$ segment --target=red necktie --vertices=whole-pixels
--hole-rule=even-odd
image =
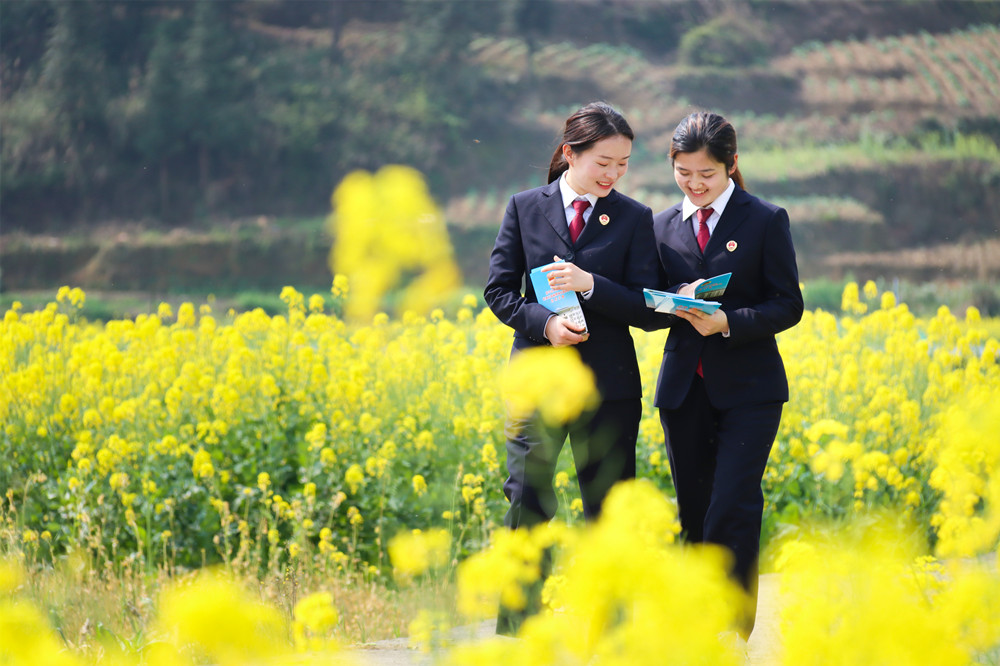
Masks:
[[[708,220],[714,210],[710,207],[708,208],[700,208],[696,210],[699,222],[699,227],[697,235],[697,242],[703,253],[710,236],[708,225]]]
[[[590,205],[589,200],[583,199],[578,199],[572,202],[573,207],[576,213],[569,226],[570,233],[572,242],[575,243],[584,227],[583,213]]]
[[[708,227],[708,220],[714,210],[710,207],[708,208],[700,208],[696,211],[698,216],[699,224],[698,232],[696,238],[701,251],[703,252],[708,242],[710,235]],[[698,365],[696,371],[699,376],[703,376],[703,371],[701,359],[699,357]]]

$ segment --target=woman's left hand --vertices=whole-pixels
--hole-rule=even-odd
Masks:
[[[673,313],[677,316],[686,320],[703,336],[709,336],[718,333],[722,333],[729,330],[728,318],[723,310],[719,309],[709,315],[700,310],[692,309],[679,308]]]
[[[549,286],[560,291],[568,291],[587,292],[594,288],[594,280],[592,275],[570,262],[564,262],[558,256],[554,256],[555,263],[545,270]]]

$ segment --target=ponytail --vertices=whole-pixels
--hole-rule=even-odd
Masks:
[[[730,174],[730,177],[741,189],[746,190],[742,176],[738,166],[737,165],[732,174]]]
[[[551,159],[548,174],[548,178],[547,183],[551,183],[556,180],[567,170],[569,166],[563,153],[562,146],[565,144],[560,144],[556,149]]]

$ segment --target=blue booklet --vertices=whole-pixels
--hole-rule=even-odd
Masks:
[[[687,297],[676,294],[650,289],[644,289],[643,291],[647,306],[659,312],[673,313],[679,308],[698,309],[709,315],[721,306],[719,302]]]
[[[680,307],[700,310],[710,315],[722,305],[718,302],[706,299],[719,297],[724,293],[732,274],[727,273],[704,280],[695,289],[696,298],[692,298],[653,289],[644,289],[643,292],[647,307],[654,309],[659,312],[673,313]]]
[[[586,321],[576,291],[562,291],[549,287],[547,276],[542,270],[553,264],[548,264],[530,270],[530,277],[532,285],[539,303],[551,311],[567,319],[575,330],[582,332],[587,332]]]
[[[698,285],[695,290],[695,297],[702,299],[713,299],[723,295],[733,273],[730,272],[707,279]]]

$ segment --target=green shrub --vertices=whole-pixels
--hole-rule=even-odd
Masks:
[[[739,67],[764,63],[771,54],[771,46],[767,38],[767,34],[762,25],[748,17],[738,15],[734,13],[725,13],[700,26],[692,29],[682,36],[678,50],[678,56],[681,63],[696,66],[719,67]]]

